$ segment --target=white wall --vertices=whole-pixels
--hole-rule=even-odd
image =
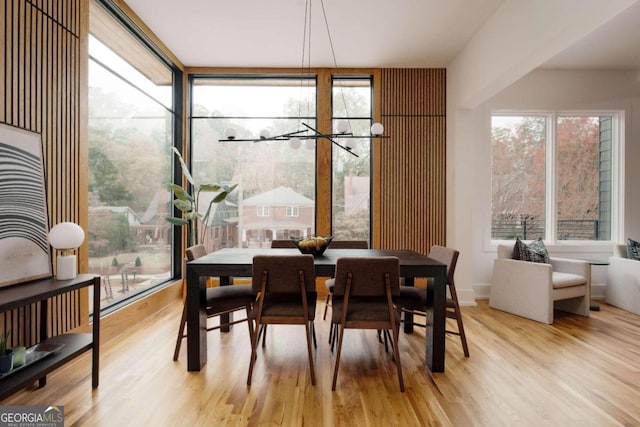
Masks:
[[[533,71],[542,64],[590,33],[639,0],[540,0],[533,2],[517,0],[506,0],[447,68],[447,244],[461,251],[456,271],[456,286],[462,304],[473,304],[477,291],[485,292],[490,279],[495,252],[486,243],[490,198],[490,175],[487,171],[490,164],[489,139],[489,108],[499,102],[502,108],[518,108],[529,102],[536,102],[540,108],[570,108],[625,108],[632,126],[639,121],[633,119],[633,110],[638,111],[638,101],[630,76],[625,77],[626,82],[599,81],[603,86],[589,84],[596,77],[577,72],[573,75]],[[639,202],[637,194],[627,195],[628,201],[626,207],[627,233],[640,234],[640,218],[632,218],[631,212],[638,212]],[[640,132],[634,127],[627,139],[628,147],[633,138],[640,139]],[[637,142],[627,153],[627,157],[638,158]],[[626,183],[634,178],[627,167]],[[594,269],[594,281],[602,281]],[[603,252],[592,256],[605,256]],[[577,253],[566,256],[583,256]],[[532,104],[525,108],[536,108]]]

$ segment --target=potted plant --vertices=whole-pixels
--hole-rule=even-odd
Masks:
[[[0,337],[0,373],[4,374],[10,372],[13,368],[13,351],[7,348],[7,346],[11,332],[5,334],[4,331]]]
[[[184,188],[176,184],[171,184],[170,187],[175,196],[172,202],[173,205],[183,213],[181,218],[171,216],[166,218],[167,221],[175,225],[188,227],[187,237],[190,246],[202,243],[205,237],[209,219],[213,204],[222,202],[229,194],[235,190],[237,184],[230,186],[219,184],[200,184],[196,183],[191,174],[179,151],[174,146],[172,149],[179,161],[184,175],[187,181],[187,187]],[[216,197],[212,199],[207,208],[205,214],[201,214],[199,210],[199,200],[201,192],[219,192]],[[203,224],[202,228],[199,232],[199,220]],[[189,194],[189,186],[193,190],[193,194]]]

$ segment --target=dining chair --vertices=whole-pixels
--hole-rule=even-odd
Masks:
[[[446,265],[447,269],[446,285],[448,292],[446,303],[446,318],[450,318],[456,320],[457,326],[457,331],[451,330],[445,332],[460,336],[461,341],[465,357],[469,357],[469,351],[465,333],[454,280],[454,275],[457,262],[460,252],[454,249],[438,245],[433,245],[428,256],[433,259]],[[429,319],[428,312],[432,309],[433,301],[429,299],[429,294],[427,289],[410,286],[400,286],[399,296],[393,300],[400,311],[415,313],[422,315]],[[414,323],[415,326],[425,327],[426,324]],[[433,280],[429,278],[427,288]]]
[[[276,239],[271,241],[271,249],[295,249],[296,247],[293,241],[284,239]],[[264,348],[265,344],[267,331],[267,325],[263,324],[259,330],[258,337],[258,341],[262,340],[262,345]],[[315,330],[314,332],[314,345],[315,343]]]
[[[391,330],[393,335],[393,349],[400,389],[404,393],[404,387],[398,343],[399,334],[400,316],[393,303],[393,297],[399,294],[399,259],[395,257],[372,257],[368,258],[352,257],[346,257],[337,259],[335,274],[335,282],[332,306],[332,323],[339,325],[339,333],[332,387],[335,391],[336,386],[345,329],[364,329]]]
[[[330,244],[327,249],[369,249],[368,241],[364,240],[333,240]],[[331,278],[325,280],[325,284],[327,292],[323,316],[323,320],[326,320],[327,311],[331,301],[335,283],[335,278]],[[333,351],[333,345],[335,344],[336,334],[338,327],[336,324],[331,323],[330,328],[330,332],[328,341],[331,346],[331,351]]]
[[[329,244],[328,249],[369,249],[368,241],[364,240],[334,240]],[[323,320],[326,320],[327,311],[330,304],[332,294],[334,289],[335,280],[334,278],[330,278],[325,281],[325,285],[327,289],[327,296],[326,296],[324,312],[323,316]]]
[[[295,249],[296,247],[292,240],[283,240],[277,239],[271,241],[271,248],[282,249],[286,249],[291,248]]]
[[[315,272],[313,255],[257,255],[253,257],[252,276],[252,289],[257,298],[250,315],[251,320],[255,322],[254,333],[252,337],[252,348],[247,385],[251,385],[252,375],[256,359],[256,352],[259,331],[262,325],[275,324],[305,325],[311,382],[315,386],[315,373],[311,343],[314,324],[317,296],[315,285]]]
[[[247,321],[251,340],[253,336],[253,325],[248,319],[255,297],[250,284],[244,285],[235,285],[212,287],[206,287],[206,310],[207,318],[219,316],[244,309],[248,316],[240,320],[232,321],[225,323],[221,323],[215,326],[207,327],[207,331],[219,329],[223,326],[231,325]],[[187,306],[185,302],[183,309],[174,352],[173,360],[177,362],[179,354],[182,340],[186,337],[185,330],[187,311],[186,313]],[[188,261],[194,260],[207,254],[205,247],[201,244],[186,248],[186,256]],[[206,278],[201,278],[201,280],[206,280]]]

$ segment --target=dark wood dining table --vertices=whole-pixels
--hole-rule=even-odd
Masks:
[[[187,371],[200,371],[207,362],[206,297],[206,277],[219,277],[221,286],[231,285],[231,277],[251,277],[253,259],[254,255],[283,254],[301,254],[297,249],[279,249],[263,248],[259,249],[225,248],[189,262],[186,266],[187,292],[186,300],[187,308]],[[343,257],[363,257],[394,256],[400,259],[400,276],[405,278],[405,285],[409,286],[413,285],[415,277],[433,277],[433,286],[429,286],[427,291],[432,294],[433,308],[433,319],[426,329],[425,365],[433,372],[444,372],[445,350],[446,292],[446,265],[432,259],[422,254],[409,250],[363,249],[333,249],[328,248],[321,257],[314,257],[316,276],[329,277],[334,275],[337,259]],[[410,333],[413,329],[413,322],[411,316],[405,319],[404,331]]]

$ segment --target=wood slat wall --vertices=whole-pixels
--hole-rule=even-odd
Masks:
[[[446,223],[445,210],[446,148],[446,69],[381,69],[380,106],[381,120],[391,138],[380,142],[377,169],[380,177],[375,181],[379,192],[376,198],[379,204],[379,246],[383,248],[406,248],[427,254],[433,244],[446,245],[445,227]]]
[[[27,129],[42,134],[44,164],[47,183],[47,199],[50,225],[65,221],[77,222],[86,229],[87,222],[86,205],[87,191],[85,159],[86,141],[82,142],[85,133],[86,95],[86,28],[87,0],[5,0],[0,7],[0,44],[2,48],[0,56],[0,122]],[[81,319],[88,319],[86,315],[69,317],[67,313],[59,313],[61,317],[51,322],[52,328],[70,328],[76,326]],[[6,326],[16,325],[16,319],[31,318],[37,311],[36,306],[21,313],[10,313],[0,318],[0,322]],[[18,337],[28,345],[33,332],[15,330],[14,340]],[[83,299],[74,294],[69,301],[64,303],[65,311],[74,312],[66,309],[68,305],[77,307]],[[80,257],[80,267],[86,266],[86,254]]]

